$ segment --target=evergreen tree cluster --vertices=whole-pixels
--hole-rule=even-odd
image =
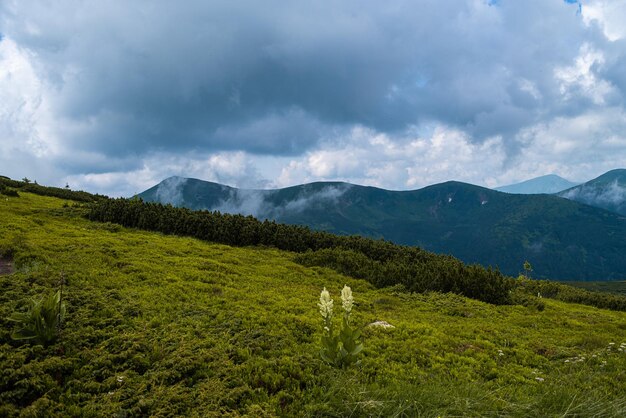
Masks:
[[[2,195],[12,197],[19,197],[19,193],[14,189],[6,186],[2,183],[0,181],[0,195]]]
[[[510,290],[514,282],[497,271],[476,265],[467,266],[454,257],[434,254],[416,247],[402,246],[385,241],[355,236],[338,236],[328,233],[311,231],[308,227],[282,224],[267,220],[262,222],[251,216],[236,215],[205,211],[197,211],[133,199],[109,199],[99,201],[92,206],[87,216],[90,220],[116,223],[129,227],[161,232],[167,234],[183,235],[234,246],[247,246],[262,245],[299,253],[297,260],[304,265],[327,266],[354,277],[366,279],[378,287],[402,284],[408,291],[419,292],[431,291],[452,292],[494,304],[510,304]]]

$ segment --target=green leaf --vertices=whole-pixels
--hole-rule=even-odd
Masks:
[[[36,338],[37,336],[35,333],[29,330],[23,329],[22,329],[14,331],[11,335],[11,338],[15,340],[30,340]]]
[[[363,344],[358,344],[351,352],[350,354],[354,356],[355,356],[360,353],[363,349]]]

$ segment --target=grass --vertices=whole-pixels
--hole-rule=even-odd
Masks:
[[[618,347],[626,341],[626,314],[544,299],[545,311],[519,306],[496,306],[450,294],[409,294],[393,288],[378,290],[365,281],[353,279],[324,268],[306,268],[294,262],[295,254],[268,248],[238,248],[90,222],[80,217],[81,209],[58,199],[21,193],[19,198],[0,199],[0,253],[12,256],[17,272],[0,278],[0,416],[424,416],[626,416],[626,351]],[[344,371],[331,368],[318,358],[321,318],[316,306],[322,286],[330,289],[336,301],[344,283],[352,288],[356,303],[352,323],[363,325],[383,319],[396,327],[391,329],[365,327],[363,337],[364,348],[360,365]],[[62,273],[65,277],[66,323],[57,342],[47,347],[20,343],[9,338],[14,325],[7,319],[13,312],[23,310],[29,298],[55,289]]]

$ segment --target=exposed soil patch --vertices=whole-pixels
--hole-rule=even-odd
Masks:
[[[3,275],[8,275],[13,273],[14,271],[14,267],[11,259],[0,257],[0,276]]]

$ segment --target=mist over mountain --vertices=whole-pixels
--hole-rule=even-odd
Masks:
[[[190,178],[176,177],[171,177],[138,195],[144,200],[169,204],[185,207],[196,210],[210,210],[225,213],[249,215],[262,219],[274,219],[295,216],[305,211],[318,210],[335,203],[352,185],[347,183],[333,182],[314,183],[276,190],[238,189],[216,183]]]
[[[562,191],[558,195],[574,201],[601,208],[626,216],[626,169],[617,169],[608,172],[596,178],[578,186]]]
[[[340,234],[355,234],[388,240],[401,244],[418,246],[434,252],[451,254],[466,262],[498,267],[506,274],[515,275],[519,273],[525,260],[531,261],[537,277],[565,280],[626,280],[626,219],[610,212],[551,195],[508,194],[464,183],[448,182],[412,191],[393,191],[338,182],[320,182],[273,190],[243,190],[200,180],[175,177],[170,178],[138,195],[145,200],[187,207],[248,215]]]
[[[557,193],[577,185],[577,183],[572,182],[554,174],[549,174],[518,183],[495,188],[495,190],[508,193],[519,194],[550,194]]]

